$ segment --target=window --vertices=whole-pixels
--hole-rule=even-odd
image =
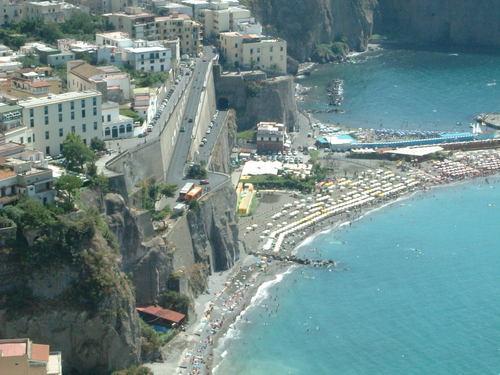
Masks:
[[[119,129],[119,133],[121,134],[125,133],[125,127],[122,123],[122,125],[120,125]]]
[[[24,142],[24,137],[20,137],[20,143],[23,144]]]
[[[83,98],[81,101],[81,108],[85,108],[85,101]]]
[[[83,141],[84,144],[87,145],[87,139],[84,138]]]
[[[30,127],[32,127],[33,129],[34,125],[34,120],[32,117],[30,120]]]
[[[93,115],[96,116],[97,114],[97,109],[95,106],[93,109]]]
[[[71,132],[74,133],[75,133],[76,129],[75,130],[75,126],[72,126],[71,128]]]
[[[109,113],[107,116],[107,122],[111,122],[111,116]]]
[[[59,113],[58,117],[59,115],[59,122],[62,122],[63,121],[63,117],[62,113]]]
[[[63,151],[63,144],[60,144],[59,147],[60,153],[64,152]]]
[[[273,52],[273,46],[270,47],[270,52]]]
[[[126,129],[127,133],[129,133],[133,131],[133,129],[132,124],[128,123],[130,124],[127,124]]]
[[[27,137],[29,138],[27,139],[28,143],[31,143],[31,137]]]
[[[60,128],[59,131],[59,136],[62,137],[63,137],[64,134],[63,129],[64,128]]]
[[[49,131],[45,131],[45,139],[48,140],[49,140]]]
[[[50,155],[50,148],[51,147],[47,146],[45,152],[46,155]]]
[[[58,106],[58,112],[62,112],[62,103],[59,103]]]
[[[33,134],[33,142],[35,142],[35,134]]]
[[[45,116],[44,121],[45,125],[48,125],[49,124],[49,120],[48,116]]]
[[[253,54],[253,48],[250,49],[250,54]]]
[[[74,101],[71,101],[70,104],[70,109],[73,110],[74,110],[75,104],[74,106]]]
[[[30,110],[29,108],[29,113],[30,117],[33,117],[34,115],[34,110],[32,107]]]
[[[86,131],[86,124],[82,124],[82,132],[85,133]]]
[[[93,124],[93,129],[96,130],[98,129],[98,124],[99,123],[95,122]]]
[[[71,115],[71,120],[74,120],[75,118],[75,113],[73,112],[72,111],[70,117]]]
[[[111,128],[107,127],[105,129],[105,136],[110,136],[110,129]]]
[[[93,97],[92,102],[93,102],[93,106],[96,106],[97,104],[97,98],[95,97]]]
[[[81,111],[82,117],[83,118],[87,117],[86,116],[86,113],[84,109]]]
[[[164,65],[161,65],[160,68],[160,69],[163,73],[164,69]]]
[[[44,114],[47,115],[48,115],[48,106],[44,106]]]

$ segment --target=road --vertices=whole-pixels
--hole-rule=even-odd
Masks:
[[[206,134],[207,142],[206,144],[200,147],[196,158],[198,162],[203,162],[207,165],[209,165],[210,159],[215,145],[228,115],[228,111],[219,111],[214,119],[214,124],[211,130],[210,134]]]
[[[194,137],[193,133],[196,120],[195,119],[203,90],[204,80],[210,65],[210,60],[214,58],[213,52],[206,50],[203,58],[196,59],[196,64],[193,73],[193,81],[190,94],[187,102],[181,127],[184,131],[180,132],[175,146],[171,162],[167,174],[166,179],[167,183],[177,184],[178,186],[182,185],[186,167],[188,160],[189,151]]]

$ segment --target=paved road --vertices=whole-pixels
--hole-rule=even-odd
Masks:
[[[198,162],[204,162],[208,165],[215,145],[228,115],[228,111],[219,111],[214,119],[214,124],[211,130],[210,134],[204,134],[207,139],[207,143],[200,147],[196,158]]]
[[[180,185],[182,184],[186,165],[188,160],[189,151],[194,137],[193,132],[195,123],[195,119],[203,89],[205,76],[209,67],[209,62],[214,56],[213,52],[205,53],[204,58],[198,58],[193,73],[193,81],[190,94],[187,102],[183,120],[180,127],[185,131],[180,132],[175,146],[171,162],[167,173],[166,182]]]

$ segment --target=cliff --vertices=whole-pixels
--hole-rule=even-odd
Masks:
[[[298,112],[295,97],[295,86],[293,78],[290,76],[268,79],[263,75],[250,73],[239,75],[234,74],[226,75],[216,75],[216,90],[219,106],[227,106],[236,110],[238,129],[239,131],[255,127],[258,122],[265,121],[274,121],[283,123],[287,125],[289,129],[295,129],[298,125]]]
[[[287,40],[289,55],[300,61],[304,61],[312,56],[317,45],[331,43],[336,40],[345,40],[352,50],[364,50],[372,33],[374,12],[378,0],[251,0],[247,0],[247,3],[257,17],[271,34],[277,35]]]
[[[377,33],[386,34],[404,39],[411,43],[464,46],[468,48],[492,46],[496,47],[500,46],[500,30],[498,23],[500,16],[500,2],[496,0],[379,0],[379,13],[375,28]]]
[[[0,253],[2,268],[0,308],[0,338],[29,337],[35,341],[50,344],[52,349],[62,351],[65,373],[86,374],[105,374],[138,362],[140,354],[140,334],[139,319],[135,311],[135,299],[132,287],[125,275],[121,272],[118,249],[115,240],[96,211],[82,211],[62,215],[51,211],[35,201],[25,200],[15,206],[4,209],[2,213],[17,223],[17,235],[2,247]]]

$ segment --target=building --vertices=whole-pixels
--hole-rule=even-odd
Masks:
[[[25,143],[27,140],[25,134],[25,128],[22,122],[22,107],[15,105],[8,105],[4,103],[0,103],[0,130],[1,140],[0,144],[7,142],[13,142],[21,144]]]
[[[114,26],[117,31],[123,32],[127,33],[132,39],[157,40],[157,35],[155,17],[152,13],[144,12],[141,8],[131,7],[127,7],[124,12],[104,14],[103,16]]]
[[[21,1],[15,0],[0,0],[0,13],[3,17],[0,17],[0,24],[17,23],[21,21],[25,17],[26,11],[26,6],[25,8],[26,3]]]
[[[141,318],[147,323],[153,325],[153,327],[158,326],[168,327],[169,328],[181,325],[185,321],[186,315],[172,310],[162,308],[158,306],[148,306],[144,307],[137,307],[136,309]]]
[[[22,107],[22,117],[27,143],[51,156],[58,155],[62,150],[62,144],[70,132],[79,135],[88,146],[93,137],[102,138],[102,94],[98,91],[84,91],[82,92],[71,92],[39,98],[35,98],[19,101],[18,105]]]
[[[28,18],[33,19],[42,19],[47,22],[61,23],[70,18],[73,12],[80,10],[77,6],[67,3],[63,1],[30,1],[26,2],[24,15]]]
[[[157,13],[170,15],[177,14],[184,14],[192,18],[194,16],[192,7],[182,4],[173,2],[169,2],[161,0],[155,3],[155,0],[153,0],[154,4],[154,8]]]
[[[119,104],[112,102],[107,102],[102,104],[102,116],[103,136],[105,140],[113,139],[133,137],[134,133],[134,128],[133,119],[129,117],[125,116],[119,114]]]
[[[124,11],[128,7],[134,7],[138,5],[138,0],[71,0],[71,2],[80,6],[86,8],[91,12],[98,14],[106,13],[119,12]]]
[[[257,132],[256,136],[257,150],[258,153],[274,153],[283,152],[285,148],[286,139],[287,139],[285,127],[283,124],[272,122],[260,122],[257,126]]]
[[[20,197],[24,195],[37,200],[44,204],[53,203],[56,191],[53,188],[53,177],[51,169],[38,166],[35,167],[31,161],[14,158],[10,158],[0,162],[0,209],[6,204],[14,202]]]
[[[133,47],[133,41],[126,32],[116,31],[117,32],[96,33],[96,44],[100,46],[109,46],[121,48],[121,49],[129,47]]]
[[[134,70],[146,72],[167,72],[170,70],[172,54],[170,50],[160,45],[146,45],[142,46],[125,48],[123,52],[125,56],[124,59]]]
[[[67,86],[70,91],[85,91],[92,90],[101,92],[103,102],[110,100],[121,103],[131,99],[131,86],[129,74],[121,71],[117,68],[113,66],[93,66],[81,60],[75,60],[67,64]]]
[[[205,36],[212,37],[217,37],[221,32],[237,31],[237,26],[240,22],[254,20],[251,16],[251,12],[247,8],[229,6],[229,4],[225,2],[214,3],[216,2],[210,4],[210,9],[204,9],[201,13],[201,19],[204,25]]]
[[[199,20],[204,9],[208,9],[212,0],[183,0],[178,2],[182,3],[181,4],[191,8],[192,17],[197,20]]]
[[[156,27],[159,40],[168,40],[179,39],[180,43],[180,51],[182,55],[186,54],[192,56],[196,56],[201,52],[202,46],[202,39],[203,37],[201,24],[193,20],[188,16],[184,14],[178,14],[161,17],[156,17]]]
[[[50,345],[35,344],[29,339],[5,339],[0,341],[0,374],[17,375],[62,375],[62,367],[61,352],[50,352]]]
[[[258,69],[273,73],[287,74],[287,42],[281,39],[250,34],[244,34],[237,32],[220,33],[220,44],[223,57],[227,64],[236,68],[251,69]]]

